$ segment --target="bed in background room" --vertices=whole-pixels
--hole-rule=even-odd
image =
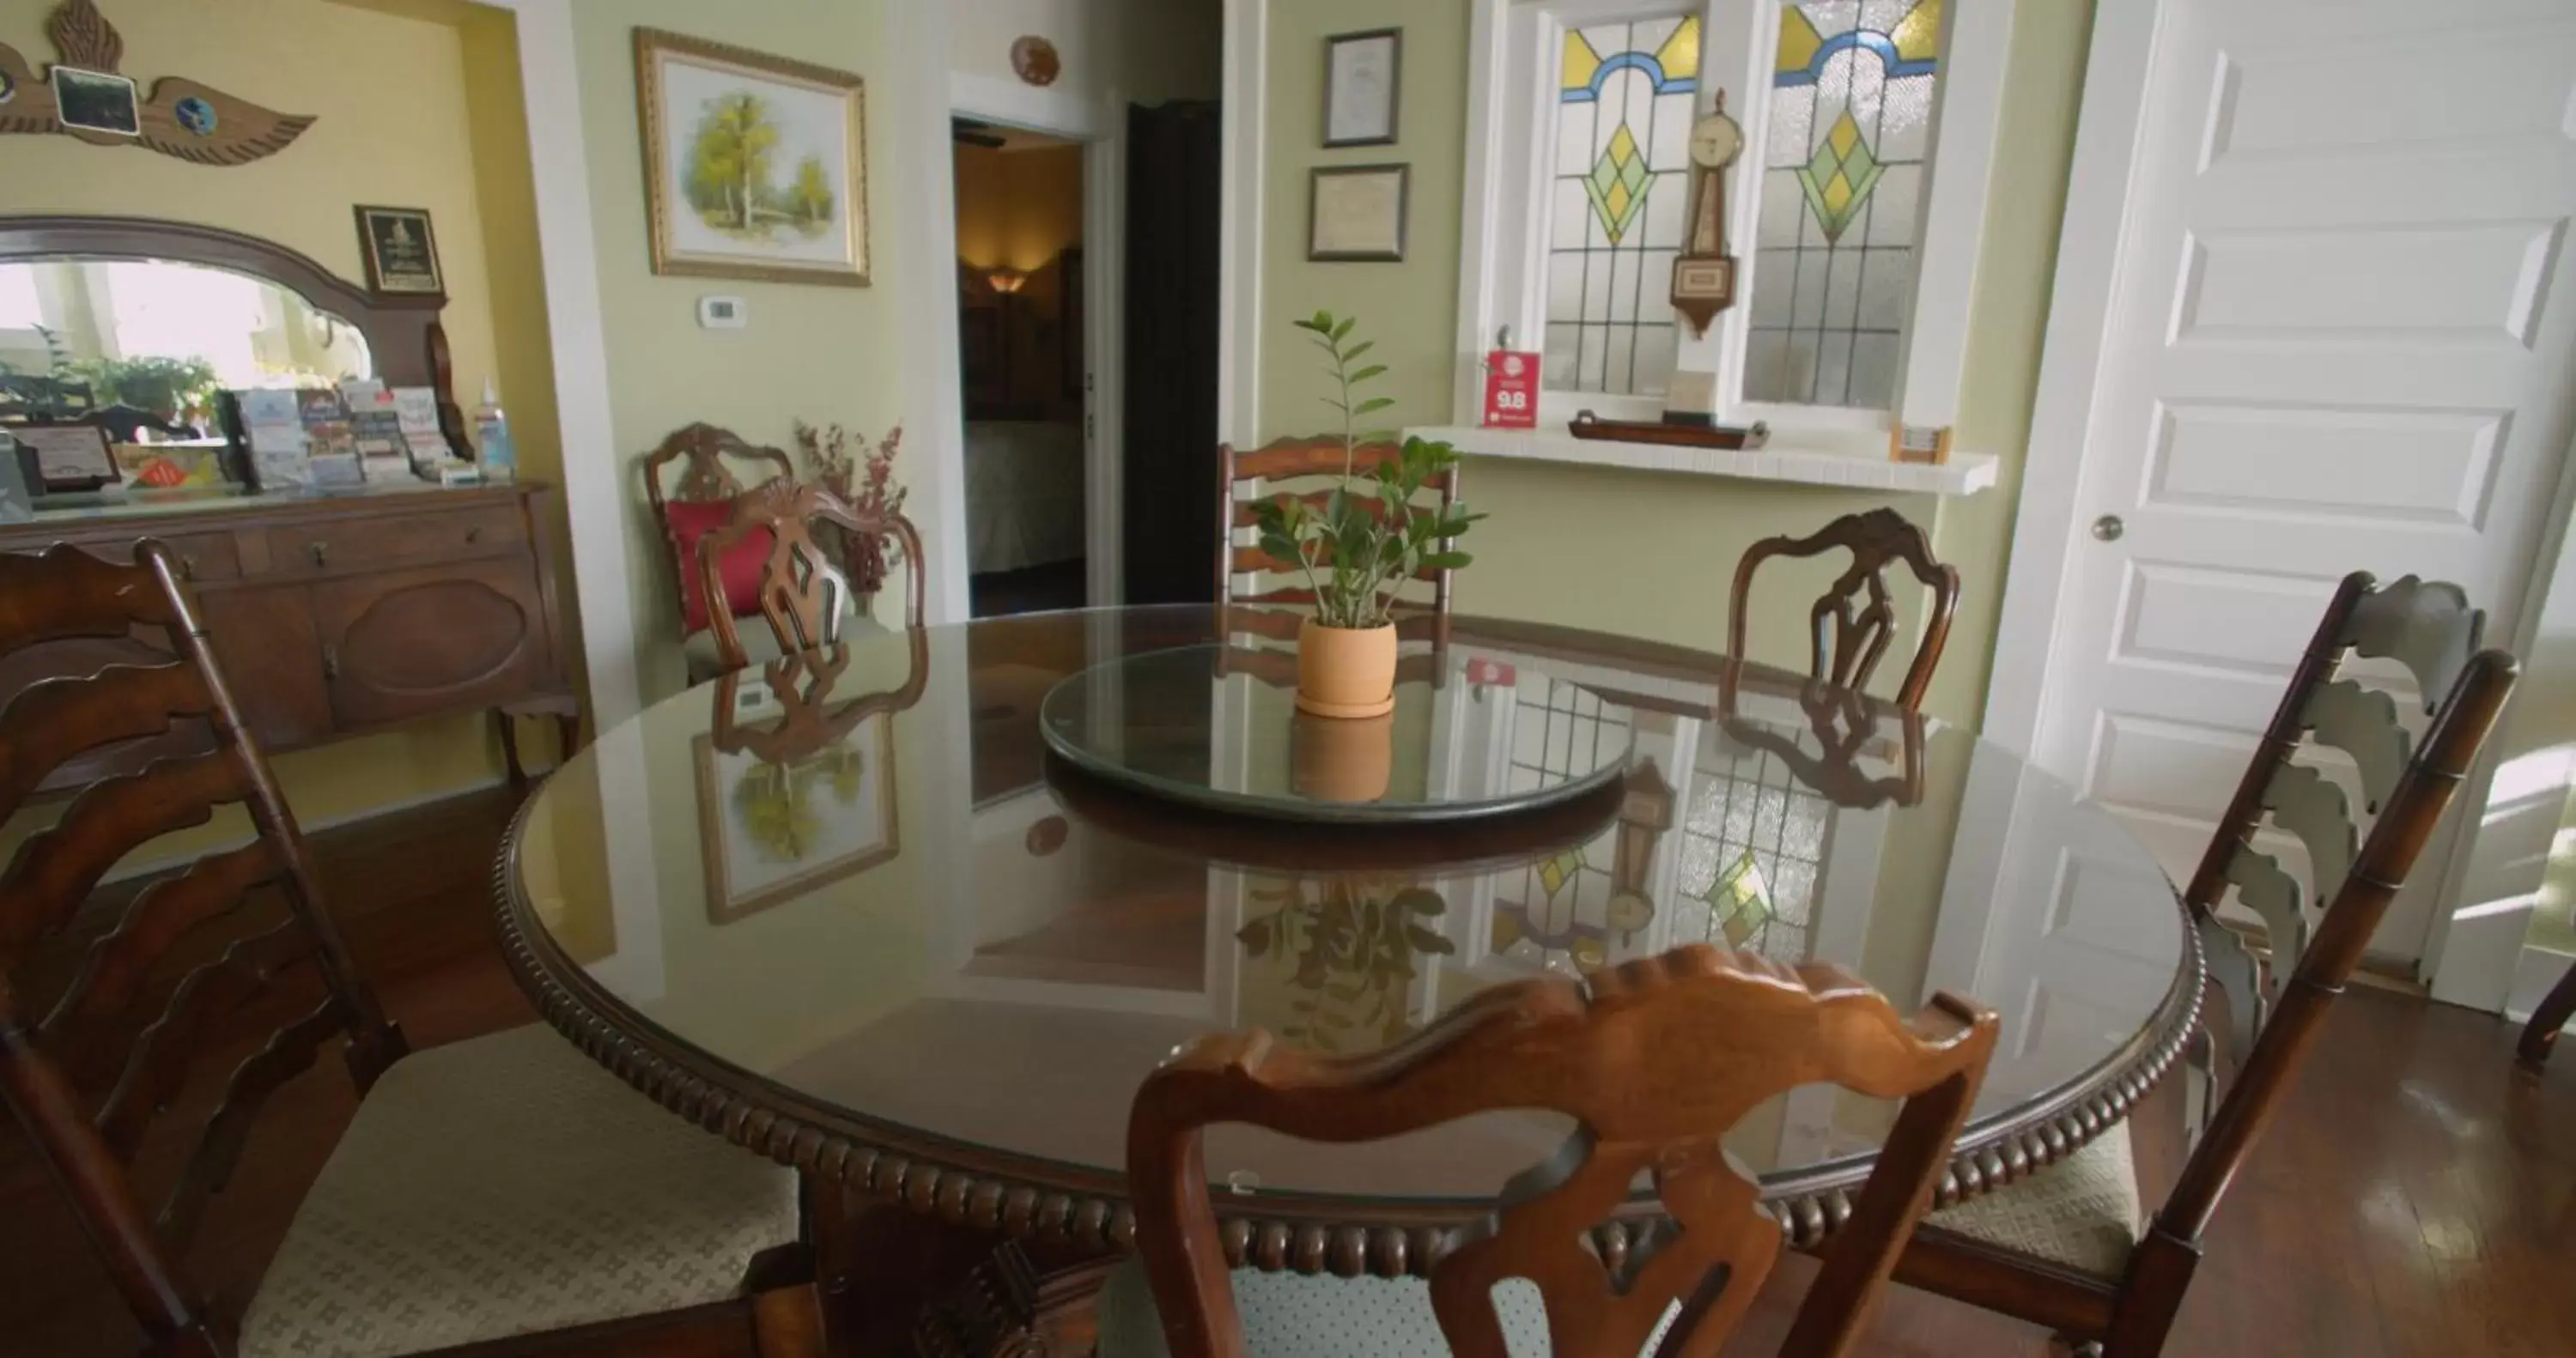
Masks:
[[[977,574],[1008,571],[1078,559],[1085,555],[1084,450],[1080,426],[1074,423],[970,420],[964,425],[970,572]]]

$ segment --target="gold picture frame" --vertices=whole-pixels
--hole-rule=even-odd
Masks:
[[[719,927],[891,861],[900,851],[891,712],[868,715],[851,733],[802,758],[774,764],[747,750],[730,755],[717,750],[711,734],[700,734],[693,742],[708,920]],[[774,795],[780,803],[765,809],[788,818],[788,829],[752,825],[752,799]],[[814,820],[809,845],[793,830],[800,797]],[[766,690],[738,695],[746,711],[763,711]],[[831,784],[842,776],[851,780],[847,796],[839,795]]]
[[[857,286],[870,284],[864,79],[852,73],[661,30],[634,29],[637,92],[642,133],[652,270],[655,274]]]

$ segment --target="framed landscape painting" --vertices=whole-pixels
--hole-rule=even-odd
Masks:
[[[862,286],[869,281],[863,80],[853,74],[647,27],[634,30],[639,108],[643,130],[652,266],[655,273]]]

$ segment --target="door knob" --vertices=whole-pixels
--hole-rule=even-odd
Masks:
[[[2098,540],[2106,542],[2115,541],[2121,538],[2125,531],[2125,525],[2122,519],[2115,515],[2103,515],[2095,520],[2091,526],[2091,534]]]

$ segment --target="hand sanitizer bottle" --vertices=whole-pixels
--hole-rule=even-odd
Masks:
[[[489,481],[508,482],[515,480],[515,451],[504,410],[500,404],[495,380],[487,375],[484,387],[482,403],[477,415],[479,448],[478,460],[483,476]]]

